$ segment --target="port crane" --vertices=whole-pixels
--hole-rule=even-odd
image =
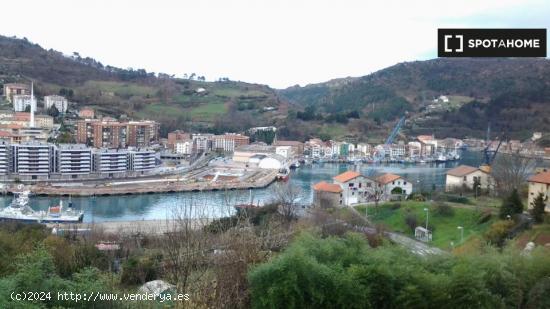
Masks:
[[[387,153],[390,151],[390,147],[400,130],[404,123],[405,122],[406,114],[405,113],[400,119],[395,126],[390,134],[385,141],[383,145],[383,149],[380,149],[375,155],[376,161],[380,161],[385,155]]]
[[[505,137],[503,133],[499,139],[497,146],[495,149],[491,149],[492,143],[490,140],[490,122],[487,129],[486,144],[486,146],[483,151],[484,157],[484,161],[482,165],[481,164],[480,169],[488,173],[492,172],[491,171],[491,166],[500,148]]]

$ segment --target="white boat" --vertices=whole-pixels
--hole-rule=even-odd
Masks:
[[[436,159],[436,161],[435,159],[436,163],[443,163],[447,161],[448,160],[446,156],[443,154],[439,154]]]
[[[82,222],[83,218],[83,212],[77,212],[72,209],[72,207],[68,207],[68,209],[63,209],[63,204],[60,200],[60,205],[48,208],[48,211],[34,211],[29,205],[29,196],[30,192],[26,191],[18,194],[9,206],[1,210],[0,211],[0,221],[13,221],[29,223],[75,223]]]

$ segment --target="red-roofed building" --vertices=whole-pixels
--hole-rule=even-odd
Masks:
[[[382,189],[382,193],[384,197],[383,199],[389,199],[393,195],[400,194],[406,195],[412,193],[413,187],[412,183],[401,177],[401,176],[389,173],[387,173],[377,177],[377,181]]]
[[[465,165],[461,165],[447,171],[446,176],[446,191],[461,190],[465,188],[472,190],[474,189],[474,183],[477,179],[479,181],[482,189],[490,190],[492,187],[492,179],[490,175],[484,171],[479,168]]]
[[[342,204],[347,206],[360,203],[364,203],[369,201],[373,194],[377,184],[374,180],[362,175],[355,171],[347,171],[343,173],[334,177],[333,178],[335,184],[339,185],[342,189]]]
[[[534,175],[528,179],[528,186],[529,190],[528,197],[528,208],[532,208],[532,204],[533,200],[537,197],[539,193],[543,193],[546,198],[550,197],[550,172],[542,172]],[[550,207],[548,199],[547,198],[546,205],[545,211],[550,212]]]
[[[314,198],[313,202],[315,206],[324,208],[328,208],[342,205],[342,189],[340,185],[336,184],[331,184],[323,181],[318,183],[313,186],[314,192]]]

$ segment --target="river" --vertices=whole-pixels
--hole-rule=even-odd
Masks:
[[[234,213],[233,205],[253,200],[255,204],[262,204],[269,201],[272,195],[272,187],[248,191],[208,192],[193,192],[161,194],[85,197],[77,197],[71,199],[74,209],[84,210],[84,221],[89,222],[170,219],[176,217],[207,217],[211,218],[225,216]],[[300,204],[309,204],[313,198],[312,185],[322,180],[331,181],[332,177],[349,169],[354,169],[368,176],[381,173],[394,173],[402,176],[413,183],[415,192],[422,188],[429,191],[434,186],[438,189],[444,188],[446,171],[460,164],[478,166],[482,161],[481,151],[463,151],[461,161],[436,164],[361,164],[357,165],[330,163],[323,163],[303,166],[291,172],[290,179],[290,184],[300,189]],[[45,197],[31,197],[30,206],[35,210],[40,209],[44,210],[53,205],[59,203],[59,198]],[[6,207],[14,197],[4,195],[0,200],[0,207]],[[64,206],[69,202],[68,198],[63,198]]]

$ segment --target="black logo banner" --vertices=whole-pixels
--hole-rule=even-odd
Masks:
[[[547,57],[547,29],[438,29],[438,57]]]

